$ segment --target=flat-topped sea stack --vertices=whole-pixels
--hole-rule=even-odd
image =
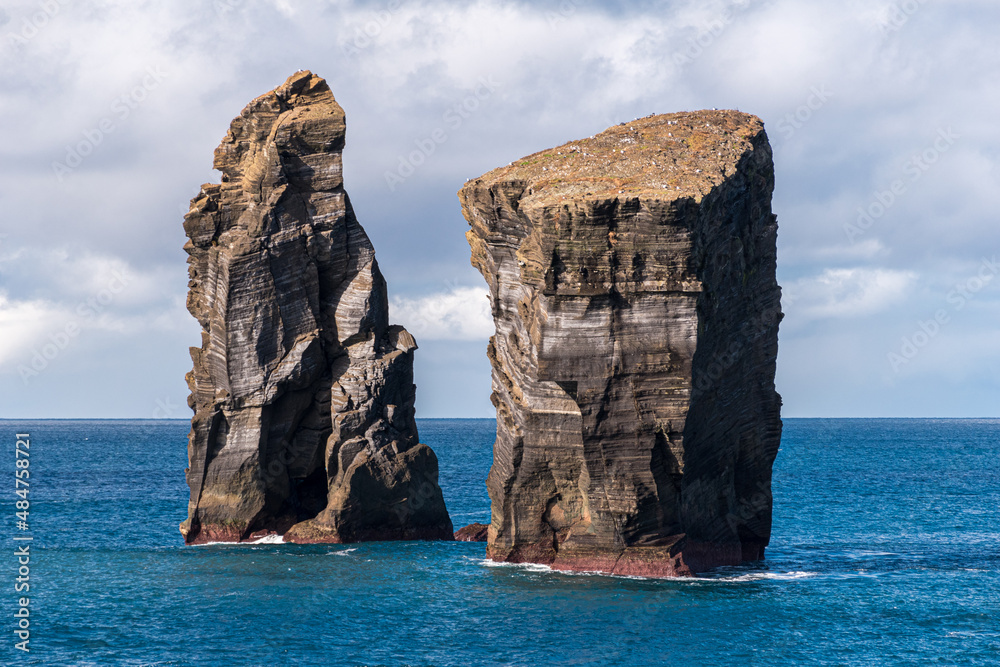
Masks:
[[[189,439],[187,479],[191,493],[187,520],[180,525],[186,542],[244,541],[275,533],[293,542],[350,542],[368,540],[453,539],[453,530],[438,483],[438,463],[430,448],[419,442],[414,418],[413,337],[402,327],[388,325],[387,291],[370,241],[358,222],[343,187],[341,154],[345,139],[345,116],[324,79],[303,70],[274,90],[252,101],[236,119],[215,154],[214,167],[222,172],[222,184],[205,184],[185,218],[190,278],[188,308],[202,325],[202,346],[191,350],[195,368],[187,375],[194,415]]]
[[[771,530],[771,472],[781,436],[780,401],[774,383],[781,292],[775,279],[777,223],[770,206],[774,176],[771,149],[760,119],[734,111],[702,111],[648,117],[610,128],[596,136],[534,154],[468,182],[460,192],[473,261],[488,283],[496,329],[489,346],[497,420],[494,460],[487,482],[493,510],[486,553],[495,561],[544,563],[554,568],[646,576],[683,576],[763,557]]]

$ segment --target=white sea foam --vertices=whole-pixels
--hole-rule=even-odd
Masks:
[[[197,544],[192,546],[246,546],[273,544],[284,544],[283,536],[279,535],[267,535],[254,541],[234,542],[213,541]]]
[[[350,548],[342,550],[328,552],[327,555],[346,556],[353,552],[357,550],[357,548]]]
[[[531,563],[518,563],[498,562],[487,559],[481,559],[467,558],[470,560],[486,567],[501,568],[510,568],[533,573],[550,573],[565,576],[608,577],[620,579],[662,581],[664,577],[647,577],[632,575],[613,574],[600,571],[583,571],[554,569],[547,565]],[[669,580],[686,579],[693,579],[688,577],[674,577]]]
[[[511,568],[531,572],[553,572],[552,568],[546,565],[531,563],[517,563],[499,562],[488,559],[469,559],[475,562],[486,567],[504,568]]]
[[[857,558],[858,557],[887,556],[897,556],[901,554],[890,552],[868,551],[857,551],[855,552],[848,552],[846,555]]]
[[[800,571],[778,572],[750,572],[742,574],[728,574],[712,576],[676,577],[647,577],[635,575],[610,574],[606,572],[594,571],[578,571],[554,569],[546,565],[530,563],[515,563],[499,562],[488,559],[480,559],[467,557],[467,559],[483,566],[494,568],[509,568],[532,573],[550,573],[568,576],[597,576],[631,580],[706,583],[720,582],[727,583],[735,583],[761,581],[793,581],[818,576],[817,572]]]
[[[992,637],[1000,636],[1000,632],[983,630],[967,630],[963,631],[952,631],[946,633],[946,637],[953,638],[969,638]]]
[[[751,572],[740,575],[720,576],[695,578],[689,580],[696,581],[714,581],[731,583],[732,582],[775,581],[790,581],[808,578],[818,576],[818,572],[794,571],[788,572]]]

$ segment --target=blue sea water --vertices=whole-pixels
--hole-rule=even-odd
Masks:
[[[718,571],[697,580],[653,580],[552,572],[537,566],[497,566],[485,561],[482,543],[377,543],[325,546],[275,544],[183,546],[176,526],[186,515],[186,421],[0,421],[4,455],[0,515],[4,547],[0,554],[0,663],[42,665],[1000,665],[1000,420],[787,420],[775,468],[773,537],[766,561]],[[490,517],[484,482],[490,463],[494,424],[491,420],[418,420],[422,440],[436,449],[441,465],[441,484],[456,527]],[[15,575],[14,433],[31,433],[31,653],[14,650]]]

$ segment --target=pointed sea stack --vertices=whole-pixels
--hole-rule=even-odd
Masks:
[[[777,223],[770,206],[774,175],[771,150],[761,120],[736,111],[703,111],[646,117],[611,128],[594,137],[536,153],[467,183],[460,192],[474,263],[488,282],[496,328],[488,347],[498,421],[493,463],[486,485],[493,505],[487,555],[495,561],[545,563],[557,569],[598,571],[645,576],[680,576],[763,557],[771,529],[771,471],[781,438],[780,401],[774,383],[781,292],[775,280]]]
[[[413,355],[417,344],[405,328],[388,325],[387,291],[369,240],[356,218],[342,184],[342,153],[345,137],[345,116],[324,79],[302,70],[276,89],[252,101],[234,121],[215,155],[214,167],[222,172],[222,184],[205,184],[185,218],[190,275],[188,308],[202,325],[202,347],[191,349],[194,367],[187,377],[194,416],[189,438],[187,479],[191,493],[187,520],[180,525],[186,542],[241,541],[275,533],[295,542],[348,542],[368,540],[453,539],[453,530],[438,483],[438,464],[432,449],[419,443],[414,417]]]

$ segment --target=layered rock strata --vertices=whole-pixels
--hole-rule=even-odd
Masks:
[[[555,568],[650,576],[689,575],[716,566],[763,558],[771,528],[771,471],[781,438],[780,401],[774,383],[781,292],[775,280],[777,224],[770,205],[773,184],[772,154],[761,120],[735,111],[704,111],[647,117],[611,128],[596,136],[534,154],[468,182],[460,192],[474,263],[488,283],[496,331],[489,344],[497,422],[494,460],[487,482],[492,508],[487,555],[497,561],[546,563]]]
[[[358,222],[343,187],[341,154],[345,137],[345,116],[324,80],[303,70],[274,90],[252,101],[236,119],[215,154],[214,167],[222,172],[222,183],[204,185],[184,219],[190,275],[188,308],[202,326],[202,346],[191,350],[194,368],[187,376],[194,415],[188,444],[190,503],[181,531],[187,543],[248,540],[267,534],[283,534],[286,541],[313,542],[413,539],[453,539],[453,530],[438,483],[438,464],[432,449],[419,442],[414,418],[413,337],[402,327],[389,325],[386,289],[371,242]]]

